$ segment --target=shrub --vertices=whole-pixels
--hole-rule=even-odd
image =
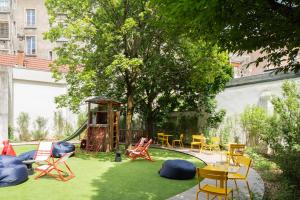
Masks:
[[[267,113],[264,109],[255,105],[253,105],[245,108],[244,112],[241,115],[241,123],[242,127],[246,133],[247,137],[247,139],[246,143],[251,146],[255,146],[258,144],[259,140],[259,136],[263,136],[268,130],[269,121]]]
[[[73,128],[72,124],[67,121],[65,121],[64,128],[64,136],[69,136],[74,132],[74,128]]]
[[[54,120],[53,118],[54,126],[54,130],[55,138],[57,139],[61,139],[63,135],[64,125],[64,121],[61,111],[56,111],[58,112],[54,112]]]
[[[14,141],[15,140],[14,133],[13,134],[14,129],[10,124],[8,127],[8,138],[10,141]]]
[[[84,112],[82,112],[78,114],[77,117],[77,126],[78,128],[82,126],[82,124],[84,124],[86,122],[87,118],[87,114]]]
[[[269,131],[261,133],[261,138],[265,140],[271,147],[274,151],[275,159],[277,163],[280,167],[286,177],[293,182],[299,185],[300,179],[300,137],[300,96],[295,82],[291,82],[285,81],[282,87],[283,92],[282,97],[273,97],[272,102],[274,109],[274,114],[270,121]]]
[[[21,141],[29,141],[31,138],[31,136],[29,132],[29,123],[30,119],[28,113],[22,112],[21,112],[18,117],[17,120],[19,135]]]
[[[39,116],[35,121],[34,125],[35,129],[32,133],[34,141],[35,140],[42,140],[46,139],[47,135],[48,135],[48,131],[46,130],[47,120],[46,118]]]

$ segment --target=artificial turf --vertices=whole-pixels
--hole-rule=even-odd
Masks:
[[[122,162],[118,163],[114,162],[114,153],[96,153],[90,154],[77,150],[75,156],[69,158],[68,163],[77,177],[67,182],[61,182],[51,177],[45,176],[37,180],[33,180],[36,174],[29,176],[29,180],[19,185],[15,186],[0,188],[0,199],[11,200],[64,200],[71,200],[75,199],[84,200],[133,200],[137,199],[160,200],[166,199],[184,191],[197,184],[196,178],[189,180],[173,180],[160,177],[158,171],[165,160],[170,159],[183,159],[193,162],[196,166],[200,167],[204,165],[200,160],[187,155],[171,151],[151,148],[149,151],[155,162],[151,162],[141,159],[132,161],[123,155]],[[17,154],[31,150],[36,149],[36,146],[23,146],[15,147]]]

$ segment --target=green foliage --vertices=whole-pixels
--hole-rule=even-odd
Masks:
[[[29,141],[31,138],[31,136],[29,132],[29,124],[30,118],[28,114],[29,113],[21,112],[18,117],[17,119],[17,123],[18,127],[19,135],[21,141]]]
[[[58,111],[54,113],[54,119],[53,117],[55,135],[55,139],[62,139],[70,135],[74,132],[74,129],[71,123],[66,119],[64,119],[64,118],[61,111]],[[77,127],[79,127],[84,123],[86,119],[86,115],[83,114],[85,113],[79,113],[78,116],[78,120],[83,120],[81,121],[77,121],[79,126]]]
[[[253,160],[252,164],[253,163],[252,167],[259,172],[265,183],[265,192],[264,199],[280,200],[291,199],[299,199],[300,195],[298,188],[298,186],[291,182],[288,177],[286,177],[282,176],[281,170],[277,164],[274,162],[277,161],[272,158],[274,157],[267,157],[266,155],[259,153],[258,152],[256,148],[247,148],[246,151],[247,155],[249,155]],[[287,158],[290,159],[292,158]]]
[[[282,1],[270,0],[266,1],[262,0],[253,0],[249,1],[237,0],[227,0],[223,1],[217,0],[155,0],[161,9],[161,12],[168,16],[169,23],[181,25],[177,31],[186,34],[190,34],[194,38],[203,37],[207,40],[215,42],[224,49],[234,53],[238,53],[251,52],[259,50],[264,55],[254,62],[258,63],[266,60],[267,65],[273,65],[281,68],[285,70],[289,68],[297,71],[300,67],[299,59],[297,59],[300,43],[300,22],[300,5],[298,0],[288,0]]]
[[[74,129],[71,123],[66,120],[64,126],[64,134],[65,138],[66,136],[70,136],[74,131]]]
[[[87,113],[83,112],[80,112],[77,116],[77,128],[81,127],[83,123],[84,124],[86,122],[87,118]]]
[[[47,124],[47,119],[43,117],[39,116],[38,116],[34,123],[34,130],[32,131],[32,135],[34,140],[42,140],[46,139],[46,138],[48,134],[47,127],[46,128]]]
[[[54,125],[54,129],[55,133],[54,133],[56,138],[58,139],[62,138],[64,126],[64,119],[62,115],[62,112],[60,111],[56,112],[54,112],[54,120],[53,118]]]
[[[244,111],[241,115],[241,123],[242,127],[246,133],[247,135],[247,144],[253,147],[257,145],[259,142],[260,136],[267,134],[269,127],[269,121],[268,116],[266,110],[258,106],[254,105],[250,106],[247,106]]]
[[[280,167],[285,177],[294,182],[299,184],[300,178],[300,174],[299,170],[300,164],[300,160],[298,159],[300,155],[300,129],[299,131],[300,123],[300,97],[298,89],[295,82],[286,81],[282,86],[283,94],[282,92],[282,97],[275,97],[271,100],[274,107],[274,115],[271,117],[268,131],[260,133],[260,137],[269,144],[274,151],[275,159],[277,163]]]
[[[194,40],[178,34],[175,27],[170,25],[158,11],[158,7],[148,1],[120,0],[98,0],[94,1],[84,0],[61,1],[47,0],[46,2],[52,27],[44,36],[53,42],[63,36],[69,41],[56,49],[58,58],[52,66],[53,76],[58,79],[65,78],[68,84],[67,94],[57,97],[56,101],[60,107],[69,107],[73,110],[78,111],[79,105],[86,97],[99,95],[113,97],[127,103],[127,128],[131,129],[132,117],[134,111],[138,112],[145,123],[150,136],[153,132],[153,124],[160,121],[172,111],[177,110],[198,110],[202,113],[209,113],[212,117],[219,118],[222,114],[214,113],[214,109],[210,105],[217,93],[224,89],[225,83],[232,77],[232,70],[228,62],[228,53],[221,52],[218,47],[200,39]],[[64,23],[54,23],[61,13],[65,14]],[[68,68],[68,73],[62,73],[62,66]]]
[[[10,141],[14,141],[15,140],[14,133],[13,134],[14,130],[13,126],[9,124],[8,129],[8,138]]]

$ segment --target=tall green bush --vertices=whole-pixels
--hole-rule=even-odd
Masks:
[[[33,132],[32,130],[32,135],[34,140],[42,140],[46,139],[46,138],[48,134],[47,127],[46,129],[47,123],[47,119],[41,116],[38,116],[34,123],[34,128],[35,128]]]
[[[246,143],[251,146],[256,146],[259,142],[259,137],[265,134],[268,130],[269,121],[268,116],[266,110],[258,106],[254,105],[250,106],[247,106],[244,111],[241,115],[240,120],[241,118],[241,123],[242,127],[246,133],[247,137]]]
[[[300,146],[300,97],[298,89],[295,82],[286,81],[282,86],[282,97],[273,97],[272,102],[274,109],[274,114],[270,121],[269,131],[261,133],[261,138],[265,140],[270,146],[274,151],[275,159],[286,177],[290,180],[294,182],[295,184],[300,185]]]
[[[29,124],[30,118],[28,113],[22,112],[21,112],[18,117],[17,120],[18,129],[19,133],[19,137],[21,141],[29,141],[31,138],[31,136],[29,132]]]
[[[54,116],[53,120],[54,124],[54,132],[55,136],[57,139],[61,139],[63,135],[64,125],[64,119],[62,115],[62,112],[60,111],[56,111],[58,112],[54,112]]]

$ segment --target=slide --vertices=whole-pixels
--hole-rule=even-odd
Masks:
[[[85,123],[82,124],[73,134],[62,140],[63,142],[71,140],[78,136],[83,132],[86,130],[87,126],[87,121],[86,119]]]

